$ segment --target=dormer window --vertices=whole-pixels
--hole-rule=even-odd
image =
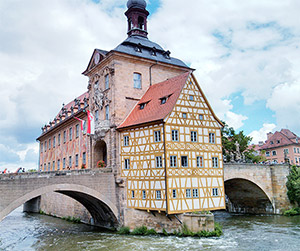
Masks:
[[[277,140],[277,144],[280,144],[280,140]]]
[[[156,56],[157,55],[156,50],[156,48],[154,46],[150,52],[152,56]]]
[[[143,104],[139,104],[140,108],[140,110],[144,109],[146,105],[146,103],[141,103]]]
[[[170,51],[165,51],[163,54],[165,58],[170,59]]]
[[[165,104],[167,100],[167,97],[163,97],[162,99],[161,97],[161,104]]]
[[[272,141],[270,141],[271,146],[273,144],[275,143]]]

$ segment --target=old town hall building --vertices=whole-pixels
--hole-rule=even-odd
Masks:
[[[38,139],[40,143],[40,156],[39,163],[40,171],[53,171],[69,169],[96,168],[98,160],[104,160],[106,167],[112,168],[117,183],[124,182],[124,193],[128,208],[172,214],[225,208],[221,135],[220,129],[222,124],[213,111],[193,74],[193,70],[180,60],[172,57],[169,52],[148,39],[147,24],[148,13],[145,0],[128,0],[127,5],[128,38],[111,51],[95,49],[86,70],[82,73],[89,78],[88,91],[63,107],[54,120],[44,127]],[[95,131],[92,135],[81,130],[81,120],[87,120],[87,111],[92,112],[95,123]]]

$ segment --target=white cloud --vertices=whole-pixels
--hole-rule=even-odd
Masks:
[[[252,136],[252,143],[257,144],[261,141],[265,142],[267,139],[267,133],[272,132],[274,132],[274,130],[276,127],[276,125],[271,123],[271,124],[266,123],[262,125],[264,126],[258,130],[252,131],[249,135],[251,138]]]

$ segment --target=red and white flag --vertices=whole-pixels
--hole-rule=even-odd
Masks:
[[[87,111],[88,119],[87,130],[87,134],[94,134],[95,128],[94,121],[94,117],[90,111],[88,109]]]
[[[84,128],[85,120],[78,118],[74,116],[75,119],[79,121],[80,121],[81,125],[81,129],[82,133],[84,132]]]

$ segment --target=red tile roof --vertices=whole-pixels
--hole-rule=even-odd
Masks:
[[[282,129],[280,132],[276,131],[265,143],[261,148],[262,150],[269,149],[277,147],[300,143],[300,138],[295,134],[289,130],[287,129]],[[298,139],[298,143],[297,141],[296,139]]]
[[[189,72],[177,76],[157,84],[150,86],[144,95],[124,121],[118,128],[119,129],[147,123],[162,120],[170,113],[175,105],[178,98],[190,74]],[[167,96],[167,100],[165,104],[161,104],[161,99]],[[144,109],[140,109],[140,104],[145,104]]]

